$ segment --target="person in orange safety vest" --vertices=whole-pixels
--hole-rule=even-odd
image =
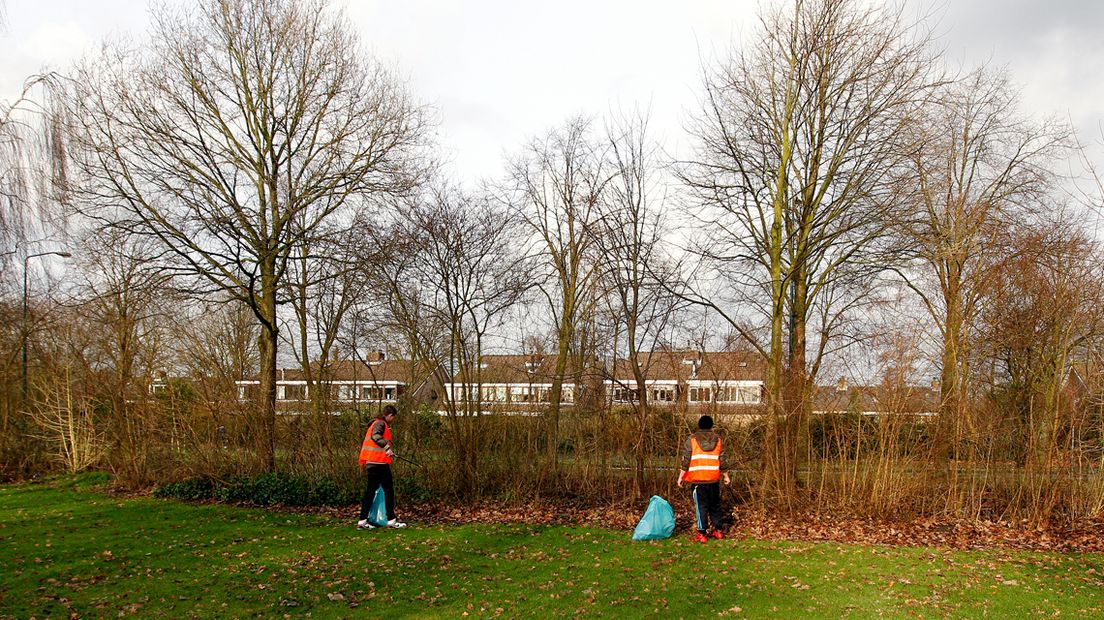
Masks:
[[[390,425],[398,413],[394,406],[388,404],[372,421],[365,435],[359,457],[359,462],[366,475],[366,484],[357,529],[369,529],[375,527],[367,520],[377,488],[383,487],[388,522],[386,527],[397,528],[406,527],[405,523],[398,521],[394,507],[394,496],[393,479],[390,465],[395,454],[393,447]]]
[[[706,542],[709,535],[718,539],[724,538],[724,515],[721,504],[720,482],[722,478],[726,485],[730,483],[727,464],[723,458],[723,443],[721,437],[713,430],[713,418],[704,414],[698,421],[698,430],[685,441],[677,483],[677,487],[682,487],[685,482],[693,485],[693,494],[697,532],[694,537],[695,541]],[[712,525],[712,534],[708,533],[710,521]]]

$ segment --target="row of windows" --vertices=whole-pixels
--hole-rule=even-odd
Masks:
[[[719,386],[717,387],[705,387],[691,388],[689,396],[690,402],[712,402],[746,404],[759,404],[762,400],[762,386]]]
[[[707,386],[688,388],[688,402],[695,403],[759,404],[762,400],[761,386]],[[480,402],[495,403],[550,403],[551,388],[547,386],[508,385],[485,385],[480,388]],[[381,386],[329,385],[330,399],[341,401],[394,401],[405,392],[405,385]],[[656,403],[673,402],[679,399],[679,389],[674,385],[649,386],[648,395],[649,400]],[[277,386],[277,399],[287,401],[304,401],[308,399],[307,385],[291,384]],[[630,403],[638,401],[638,390],[618,386],[611,391],[612,402]],[[473,401],[474,387],[454,385],[449,388],[454,399]],[[239,386],[239,396],[244,399],[254,397],[258,385]],[[574,403],[575,393],[573,386],[564,385],[561,399],[565,403]]]
[[[481,386],[479,402],[492,403],[548,403],[551,399],[551,388],[547,386],[532,386],[524,385],[516,386],[495,385],[491,386]],[[454,400],[474,402],[474,386],[451,385],[451,393]],[[561,403],[574,403],[574,386],[564,385],[562,390]]]
[[[688,392],[688,401],[692,403],[707,403],[711,402],[731,404],[759,404],[761,400],[761,386],[708,386],[706,387],[691,387]],[[673,386],[653,386],[648,389],[648,399],[652,402],[672,402],[678,399],[677,387]],[[612,402],[629,403],[636,402],[639,394],[638,390],[627,388],[615,388],[612,393]]]
[[[673,402],[677,397],[675,386],[658,386],[647,389],[647,394],[649,402]],[[612,393],[612,402],[627,403],[637,402],[639,394],[639,390],[627,388],[615,388]]]
[[[405,392],[405,386],[366,386],[344,385],[327,385],[330,400],[347,401],[359,400],[368,401],[393,401]],[[277,385],[277,400],[286,401],[303,401],[308,400],[308,390],[306,385],[295,384]],[[239,397],[243,399],[255,397],[259,386],[252,384],[238,387]]]

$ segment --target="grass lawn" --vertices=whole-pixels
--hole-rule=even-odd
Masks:
[[[984,552],[729,540],[694,544],[683,531],[667,541],[633,543],[629,532],[590,528],[501,525],[410,527],[404,530],[355,531],[350,520],[221,506],[193,505],[149,498],[119,498],[95,492],[95,476],[0,487],[0,617],[382,617],[708,617],[1077,617],[1104,618],[1104,556],[994,551]]]

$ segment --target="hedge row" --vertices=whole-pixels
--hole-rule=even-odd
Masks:
[[[298,506],[346,506],[360,500],[359,490],[342,486],[329,479],[315,480],[282,473],[266,473],[253,476],[239,476],[224,480],[217,480],[209,478],[194,478],[164,485],[154,490],[154,497],[173,498],[193,501],[212,500],[229,503],[243,503],[264,506],[275,505]]]

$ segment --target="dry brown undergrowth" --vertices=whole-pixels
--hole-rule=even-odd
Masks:
[[[1025,522],[938,518],[919,518],[906,521],[890,521],[868,518],[827,516],[812,514],[773,514],[737,506],[731,513],[732,521],[727,530],[729,538],[749,538],[761,540],[808,541],[874,545],[932,547],[965,550],[995,549],[1074,553],[1104,553],[1104,521],[1091,522],[1075,527],[1052,526],[1042,527]],[[398,507],[402,518],[414,525],[445,525],[479,523],[493,523],[547,525],[589,525],[631,531],[643,513],[643,503],[639,506],[592,506],[543,503],[520,506],[496,502],[484,502],[477,505],[429,503]],[[692,506],[687,502],[675,501],[677,535],[689,535],[692,525]],[[355,516],[356,508],[307,509],[347,520]]]

